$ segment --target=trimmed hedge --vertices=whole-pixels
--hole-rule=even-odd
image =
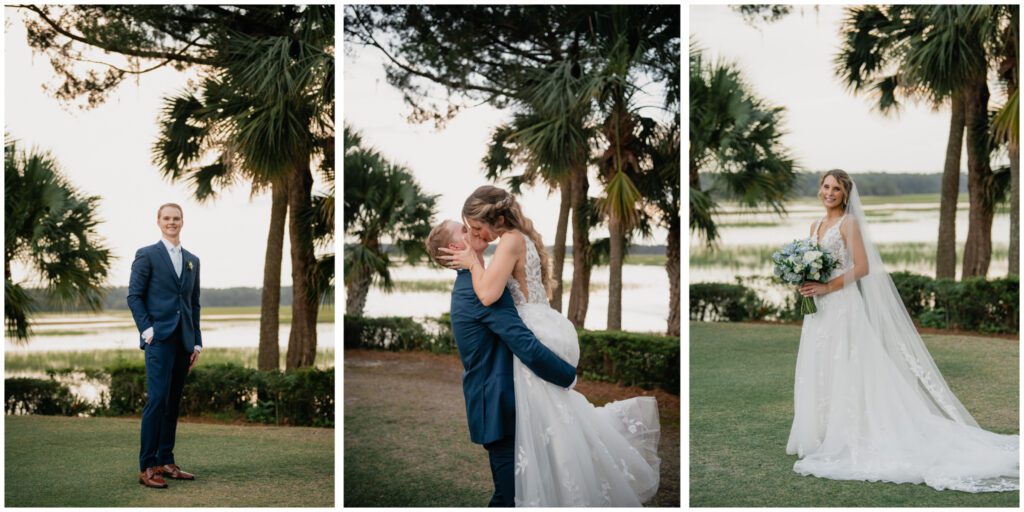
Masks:
[[[71,393],[69,387],[56,381],[51,374],[51,379],[21,378],[5,378],[5,414],[29,414],[75,416],[90,412],[93,408],[87,403],[80,400]]]
[[[689,286],[690,301],[690,319],[698,321],[730,321],[734,322],[760,319],[773,312],[772,308],[759,298],[754,291],[740,284],[720,283],[696,283]]]
[[[930,277],[906,272],[893,272],[891,276],[909,314],[924,327],[965,330],[986,333],[1019,333],[1019,278],[1015,276],[993,279],[977,277],[956,281],[948,279],[936,280]],[[742,321],[768,319],[786,320],[799,320],[796,295],[780,307],[769,305],[758,299],[753,290],[740,284],[720,283],[697,283],[690,286],[690,319],[697,321]]]
[[[244,417],[249,421],[273,424],[330,427],[334,427],[334,371],[307,368],[286,372],[257,370],[233,364],[197,366],[187,378],[181,404],[181,413],[184,417],[208,414]],[[99,404],[94,406],[80,402],[51,374],[50,379],[6,379],[6,413],[11,414],[76,414],[80,412],[116,416],[141,414],[146,402],[146,374],[144,365],[123,363],[106,368],[97,378],[109,382],[109,392],[103,394]]]
[[[581,353],[579,366],[585,377],[643,387],[647,389],[658,387],[675,394],[680,393],[679,364],[680,346],[679,337],[664,336],[616,331],[592,331],[578,330]],[[345,349],[358,348],[396,351],[419,350],[441,353],[458,353],[451,329],[449,314],[436,318],[427,318],[429,330],[416,320],[408,317],[376,317],[344,316]]]
[[[664,336],[616,331],[579,331],[581,352],[579,366],[586,377],[638,386],[648,389],[658,387],[670,393],[678,395],[680,391],[680,341],[678,337]]]
[[[344,349],[357,348],[380,349],[394,351],[421,350],[437,353],[457,353],[457,348],[451,330],[450,315],[446,313],[438,318],[427,318],[430,328],[430,332],[421,322],[409,317],[398,317],[392,316],[382,317],[344,316]]]

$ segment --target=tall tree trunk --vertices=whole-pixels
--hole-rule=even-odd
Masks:
[[[349,270],[354,275],[350,282],[346,284],[347,293],[346,306],[346,315],[355,316],[362,316],[364,311],[372,276],[372,272],[369,268],[362,271]],[[379,243],[377,239],[372,239],[366,242],[367,249],[375,253],[379,247]]]
[[[625,252],[625,228],[622,220],[615,215],[610,215],[609,220],[609,235],[610,243],[609,266],[609,299],[607,315],[607,330],[622,330],[621,324],[622,314],[622,270]]]
[[[1009,143],[1009,151],[1011,170],[1011,194],[1010,227],[1009,266],[1008,275],[1019,276],[1019,260],[1020,256],[1019,247],[1019,218],[1020,214],[1019,195],[1020,182],[1019,175],[1019,139],[1011,139]]]
[[[987,110],[989,94],[984,74],[973,78],[967,89],[969,95],[965,102],[968,162],[968,191],[970,199],[969,224],[967,239],[965,245],[962,277],[986,276],[991,258],[991,229],[994,211],[994,206],[989,198],[988,188],[990,184],[992,172],[990,167],[988,149],[988,125]]]
[[[258,359],[258,370],[278,370],[280,366],[279,335],[279,320],[281,285],[281,272],[285,227],[288,202],[287,179],[280,179],[271,184],[272,201],[270,223],[266,248],[261,303],[260,329]]]
[[[669,219],[669,223],[666,254],[666,269],[669,279],[670,288],[669,307],[669,314],[667,322],[667,336],[680,336],[680,263],[681,221],[679,214],[674,212]]]
[[[953,95],[951,106],[951,119],[941,186],[940,213],[936,259],[936,279],[945,278],[956,279],[956,216],[959,186],[960,169],[965,123],[965,104],[963,92]]]
[[[1019,232],[1020,202],[1019,191],[1020,186],[1019,169],[1019,126],[1015,134],[1010,132],[1009,141],[1009,151],[1011,175],[1011,194],[1009,264],[1008,275],[1019,275]],[[1005,59],[1000,70],[1005,77],[1008,84],[1007,91],[1007,98],[1011,97],[1018,93],[1019,87],[1019,6],[1011,6],[1011,15],[1005,45]]]
[[[316,323],[318,312],[318,299],[312,285],[313,270],[315,266],[314,246],[310,222],[312,202],[311,193],[313,181],[308,156],[298,158],[290,176],[291,180],[288,187],[289,207],[289,234],[290,238],[293,288],[292,321],[286,363],[287,370],[314,365],[317,344]]]
[[[561,312],[562,308],[563,282],[562,276],[565,258],[568,222],[571,205],[571,178],[567,176],[559,182],[560,196],[560,207],[554,245],[554,253],[552,265],[552,277],[554,283],[550,305],[554,310]]]
[[[587,263],[590,257],[589,224],[586,213],[587,195],[589,185],[586,165],[579,165],[572,170],[571,179],[571,188],[573,231],[573,277],[568,308],[568,318],[576,328],[580,328],[584,326],[589,300],[590,265]]]

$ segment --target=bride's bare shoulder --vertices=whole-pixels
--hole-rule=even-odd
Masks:
[[[521,232],[514,230],[509,230],[502,234],[499,241],[499,246],[505,245],[505,246],[510,248],[517,252],[522,252],[525,248],[525,237]]]

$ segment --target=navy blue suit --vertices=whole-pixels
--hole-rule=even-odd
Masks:
[[[151,326],[154,330],[152,343],[148,344],[140,337],[140,349],[144,349],[147,380],[147,403],[143,411],[141,428],[140,469],[174,463],[173,451],[179,407],[189,363],[189,356],[196,346],[202,346],[199,317],[200,313],[199,297],[200,293],[199,258],[182,248],[182,270],[179,278],[163,241],[156,244],[139,249],[132,264],[127,301],[140,334]]]
[[[545,347],[524,324],[515,307],[509,291],[505,290],[499,300],[488,307],[483,306],[473,290],[471,273],[459,269],[451,300],[451,323],[459,354],[464,366],[463,385],[471,441],[483,445],[488,449],[496,490],[490,506],[513,506],[514,490],[513,457],[515,429],[515,397],[513,379],[513,354],[539,377],[562,387],[570,387],[576,376],[576,369]]]

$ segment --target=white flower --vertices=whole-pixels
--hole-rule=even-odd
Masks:
[[[809,276],[814,280],[818,280],[820,279],[820,275],[819,272],[814,272]]]
[[[822,253],[818,251],[808,251],[803,254],[803,260],[805,263],[809,263],[813,262],[821,257]]]

